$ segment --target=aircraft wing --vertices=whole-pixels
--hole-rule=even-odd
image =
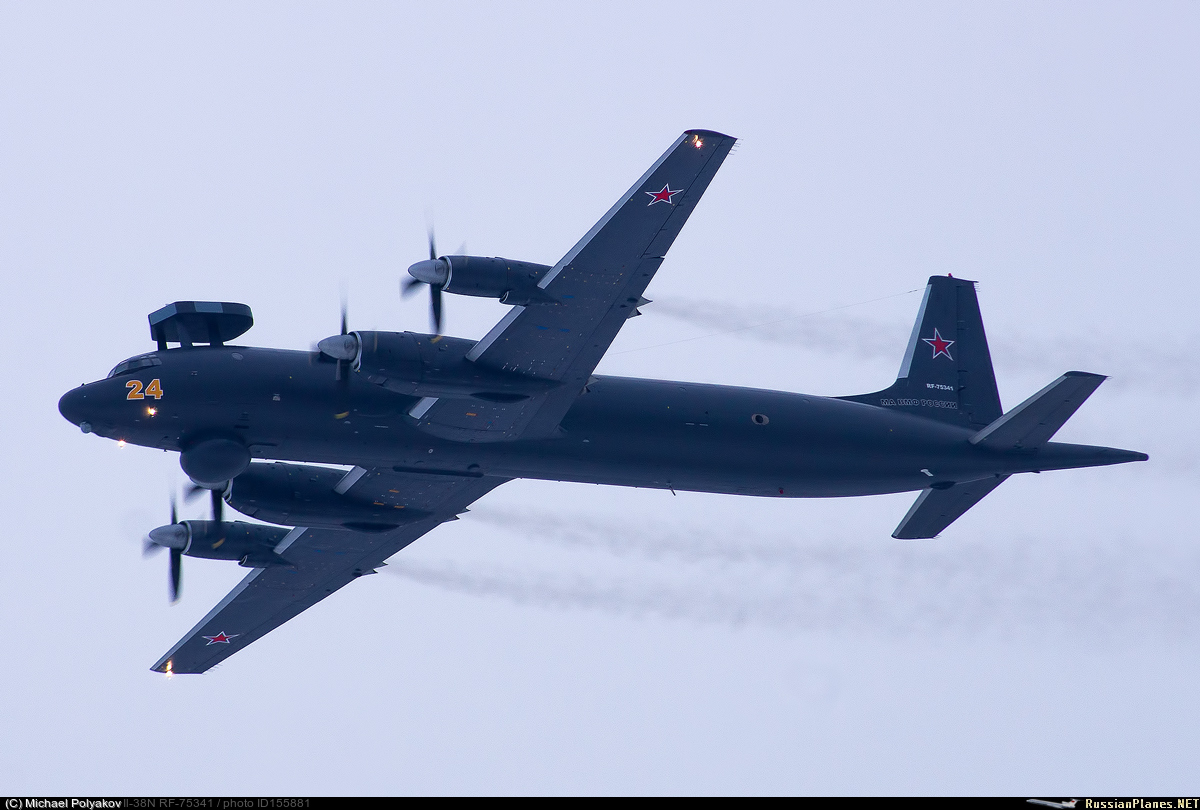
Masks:
[[[547,274],[538,284],[550,295],[547,302],[514,307],[466,356],[479,365],[561,382],[553,391],[517,402],[484,403],[468,400],[425,398],[410,411],[422,430],[438,436],[463,441],[495,441],[552,436],[627,318],[636,314],[644,292],[669,249],[736,140],[716,132],[693,130],[685,132]]]
[[[418,520],[388,531],[366,532],[339,529],[297,527],[287,534],[275,550],[294,565],[254,569],[214,608],[151,668],[164,673],[203,673],[362,575],[375,573],[385,560],[445,521],[455,520],[471,503],[509,479],[501,478],[397,473],[387,469],[356,468],[346,475],[341,492],[351,491],[356,497],[370,497],[378,503],[414,509],[422,515]]]

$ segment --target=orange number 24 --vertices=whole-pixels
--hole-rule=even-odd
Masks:
[[[131,380],[126,383],[126,388],[130,391],[127,395],[127,400],[142,400],[147,396],[152,397],[157,400],[163,396],[160,380],[156,378],[151,381],[146,387],[143,394],[143,382],[136,380]]]

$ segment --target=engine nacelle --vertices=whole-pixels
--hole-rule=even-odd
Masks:
[[[275,548],[288,533],[287,529],[240,522],[222,522],[195,520],[189,520],[164,528],[173,529],[180,539],[187,539],[182,551],[185,556],[211,559],[234,560],[247,567],[264,567],[274,565],[287,565],[288,561],[275,552]],[[170,540],[165,545],[170,546]]]
[[[378,502],[372,497],[359,497],[350,491],[340,492],[338,486],[346,475],[344,471],[309,465],[278,463],[253,462],[247,470],[232,481],[226,500],[230,506],[242,513],[267,522],[293,526],[345,528],[361,531],[383,531],[426,518],[431,513],[399,504]]]
[[[537,285],[551,267],[544,265],[501,258],[466,256],[443,256],[416,263],[409,268],[410,275],[426,283],[441,287],[444,292],[455,294],[498,299],[507,304],[522,305],[537,303],[552,303],[557,300]]]
[[[348,335],[358,342],[353,355],[353,368],[367,377],[370,382],[401,394],[423,397],[473,398],[491,402],[515,402],[557,387],[559,382],[481,366],[467,359],[466,354],[475,345],[474,341],[442,336],[389,332],[355,332]]]

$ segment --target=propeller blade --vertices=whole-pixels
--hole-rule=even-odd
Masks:
[[[209,493],[212,508],[213,520],[219,522],[222,520],[223,508],[223,490],[211,489],[192,484],[185,489],[185,501],[190,502],[194,500],[202,493]],[[175,514],[174,503],[172,503],[172,523],[178,522]]]
[[[348,322],[348,311],[347,298],[343,292],[340,308],[340,330],[338,334],[318,341],[315,348],[320,354],[320,361],[331,360],[335,362],[335,370],[334,377],[335,381],[348,382],[349,361],[353,361],[359,349],[359,341],[357,337],[349,333]]]
[[[402,280],[401,285],[401,293],[402,297],[408,297],[417,291],[417,288],[425,282],[410,276],[407,278]]]
[[[170,549],[169,585],[170,602],[174,603],[178,601],[180,591],[181,571],[181,563],[184,549],[188,543],[190,532],[187,526],[179,523],[177,500],[173,492],[170,498],[170,523],[152,530],[143,540],[143,557],[154,556],[165,547]],[[203,489],[193,485],[185,490],[185,500],[190,500]]]
[[[410,278],[402,280],[400,289],[402,297],[406,297],[415,292],[418,285],[425,284],[430,288],[431,317],[435,333],[441,335],[443,316],[442,293],[450,278],[451,266],[448,260],[438,258],[434,230],[430,226],[428,233],[429,259],[413,264],[409,269]]]
[[[181,574],[181,567],[182,551],[178,549],[171,549],[170,562],[170,599],[172,603],[177,602],[180,594]]]
[[[340,383],[341,394],[344,396],[349,383],[349,362],[339,358],[336,363],[335,372],[335,381]],[[340,334],[345,337],[348,333],[348,307],[346,295],[343,290],[341,302],[341,322],[340,326],[341,330]]]
[[[222,495],[223,493],[215,489],[210,491],[211,495],[212,519],[214,522],[221,523],[223,519],[223,511],[224,501]]]

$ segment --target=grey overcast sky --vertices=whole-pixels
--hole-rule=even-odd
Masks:
[[[170,3],[0,3],[0,272],[4,285],[4,564],[0,566],[0,792],[21,794],[660,793],[1195,794],[1200,770],[1200,551],[1197,546],[1200,248],[1200,5],[1193,3]],[[403,268],[424,256],[427,222],[446,248],[553,263],[686,127],[713,128],[742,137],[647,293],[656,303],[623,330],[600,371],[835,394],[878,390],[894,377],[926,277],[947,272],[976,280],[1006,407],[1072,368],[1112,375],[1059,436],[1150,452],[1149,464],[1013,478],[936,540],[902,544],[888,537],[914,496],[824,501],[766,500],[538,482],[512,482],[396,557],[384,573],[351,586],[204,676],[166,679],[147,669],[245,573],[231,564],[186,560],[182,603],[168,607],[166,559],[141,559],[139,536],[165,520],[169,493],[184,482],[175,457],[79,434],[55,409],[62,392],[151,347],[145,314],[176,299],[247,302],[257,317],[247,342],[302,349],[335,331],[344,286],[353,328],[427,329],[424,302],[396,295]],[[451,298],[448,331],[479,338],[505,311],[497,302]]]

